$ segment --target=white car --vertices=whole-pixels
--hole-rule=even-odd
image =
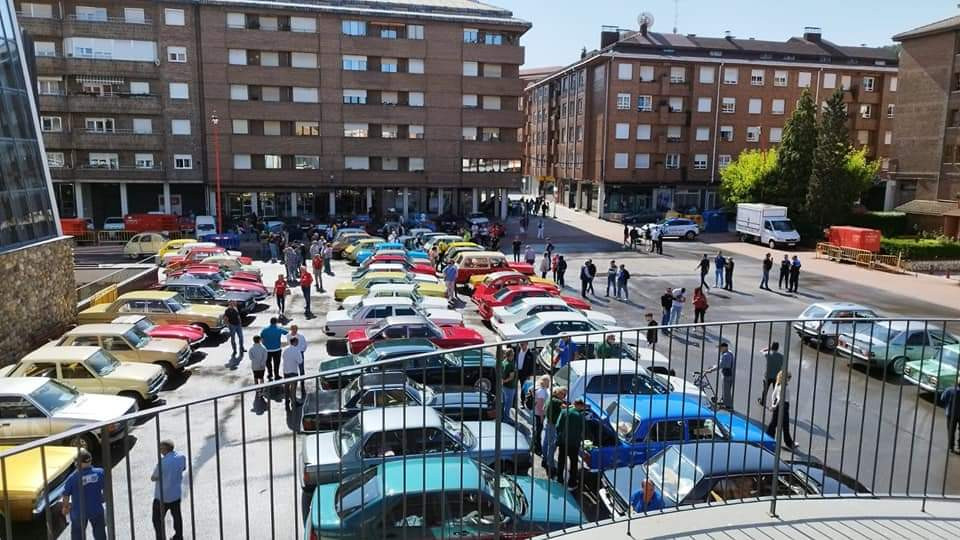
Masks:
[[[366,268],[362,270],[364,273],[375,272],[405,272],[406,270],[405,265],[398,263],[372,263]]]
[[[588,320],[607,327],[616,325],[616,321],[612,316],[592,310],[582,310],[572,307],[564,300],[558,297],[532,297],[530,298],[523,298],[518,301],[505,306],[494,307],[490,321],[494,327],[500,324],[516,322],[539,313],[552,312],[577,313],[584,315]]]
[[[125,228],[124,219],[121,217],[107,217],[104,222],[103,226],[103,230],[108,231],[123,231]]]
[[[447,300],[443,298],[422,295],[417,290],[417,284],[402,284],[381,284],[373,285],[368,291],[366,295],[356,295],[345,298],[341,305],[341,310],[349,310],[361,303],[365,299],[391,297],[411,298],[417,306],[428,311],[438,309],[446,309],[449,305]]]
[[[494,329],[501,338],[506,340],[529,339],[533,340],[547,338],[567,333],[588,332],[602,331],[609,328],[590,321],[583,314],[570,312],[542,312],[513,323],[494,324]]]
[[[621,395],[646,394],[659,394],[666,393],[668,389],[654,374],[632,359],[616,358],[576,360],[554,372],[552,380],[554,388],[566,388],[568,392],[566,400],[571,402],[577,399],[589,399],[598,404]]]
[[[839,336],[854,330],[855,322],[861,321],[865,324],[859,325],[860,330],[865,328],[870,320],[879,317],[874,310],[862,305],[846,302],[820,302],[809,305],[799,316],[800,322],[795,322],[793,328],[802,339],[808,339],[822,346],[828,350],[834,350],[837,346]],[[824,321],[820,319],[852,319],[849,321]]]
[[[675,237],[693,241],[700,233],[699,226],[692,220],[684,218],[669,218],[657,223],[651,223],[641,227],[641,232],[645,232],[648,229],[659,228],[664,237]]]
[[[363,299],[352,308],[328,312],[324,330],[326,336],[344,338],[349,331],[358,328],[367,328],[387,317],[424,315],[437,325],[444,326],[463,326],[463,317],[461,313],[447,309],[421,309],[414,300],[408,297],[395,297],[376,297]]]

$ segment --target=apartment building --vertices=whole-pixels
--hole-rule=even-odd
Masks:
[[[160,210],[183,214],[216,213],[215,186],[221,185],[223,214],[234,218],[250,215],[323,219],[328,215],[467,212],[521,184],[520,144],[523,49],[518,42],[530,24],[512,17],[511,12],[469,0],[360,0],[346,4],[331,0],[222,2],[193,0],[147,2],[143,0],[54,2],[16,2],[22,26],[36,41],[41,116],[61,214],[104,217],[132,212]]]
[[[554,182],[559,203],[609,217],[628,213],[701,210],[717,207],[720,171],[744,150],[773,148],[781,141],[784,125],[805,88],[821,103],[839,87],[849,108],[851,141],[887,164],[891,151],[898,81],[896,52],[889,49],[841,46],[824,39],[818,28],[807,28],[802,36],[782,42],[655,33],[644,27],[635,32],[605,27],[601,35],[601,49],[527,86],[525,93],[525,176],[533,186]]]
[[[925,230],[941,232],[951,237],[960,237],[960,17],[952,17],[898,34],[892,38],[901,43],[900,80],[901,91],[897,96],[897,108],[901,113],[895,121],[897,143],[891,164],[885,203],[885,208],[904,211],[915,224]]]

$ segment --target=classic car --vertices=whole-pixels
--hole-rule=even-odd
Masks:
[[[160,263],[164,260],[164,256],[170,253],[177,253],[184,246],[198,242],[194,239],[190,238],[182,238],[180,239],[168,240],[160,247],[156,253],[157,257],[157,262]]]
[[[4,498],[6,502],[0,506],[0,531],[0,537],[6,534],[5,522],[22,523],[42,521],[47,511],[57,512],[66,479],[73,471],[77,450],[73,447],[49,445],[19,452],[4,459],[5,476],[4,483]],[[0,453],[12,450],[16,447],[9,445],[0,445]]]
[[[478,420],[491,418],[495,411],[495,401],[494,396],[470,387],[459,387],[452,385],[432,387],[414,381],[400,370],[362,374],[343,388],[330,390],[318,389],[306,392],[306,397],[302,406],[301,429],[306,432],[334,430],[361,411],[376,408],[411,405],[423,405],[437,410],[452,419]]]
[[[479,312],[483,319],[488,320],[493,316],[493,308],[512,304],[516,300],[520,298],[547,297],[558,297],[564,300],[572,307],[579,309],[591,309],[591,305],[583,299],[565,295],[560,295],[539,287],[522,285],[507,286],[481,295],[475,295],[475,302],[477,303]]]
[[[125,256],[132,259],[139,259],[156,255],[167,240],[165,236],[157,232],[145,232],[134,235],[125,243],[123,251]]]
[[[220,288],[216,281],[204,280],[187,277],[178,277],[180,278],[167,279],[159,285],[159,289],[178,293],[188,302],[193,305],[200,304],[213,305],[226,307],[231,302],[236,302],[237,309],[243,314],[247,314],[253,311],[257,305],[255,293],[249,292],[226,291]]]
[[[680,359],[672,362],[664,355],[647,347],[639,345],[636,332],[622,332],[616,331],[610,333],[616,336],[619,354],[621,359],[638,362],[652,373],[675,375],[677,368],[683,369],[683,363]],[[587,360],[601,358],[599,348],[604,342],[607,334],[599,335],[581,335],[569,336],[569,340],[575,345],[574,361],[579,360]],[[557,368],[556,361],[559,352],[559,343],[562,338],[555,338],[539,349],[537,359],[541,369],[552,374]]]
[[[352,419],[345,422],[335,431],[307,434],[301,446],[300,478],[304,489],[309,490],[318,484],[338,481],[342,477],[384,462],[398,461],[433,453],[461,454],[488,464],[499,459],[505,472],[524,474],[530,469],[532,462],[528,436],[507,423],[500,426],[499,451],[497,455],[497,427],[495,421],[455,421],[431,408],[420,405],[365,409]]]
[[[442,265],[448,265],[455,261],[460,254],[469,252],[473,252],[477,253],[485,251],[485,248],[472,242],[465,242],[461,241],[452,243],[446,246],[446,248],[441,257]]]
[[[876,321],[856,325],[839,337],[836,350],[846,355],[852,363],[860,363],[872,367],[879,367],[893,375],[899,376],[904,374],[904,369],[907,362],[938,357],[942,348],[960,343],[958,337],[945,331],[938,325],[925,323],[901,321]]]
[[[445,249],[450,244],[456,242],[462,242],[464,237],[450,234],[440,234],[431,237],[424,242],[423,250],[428,252],[432,247],[437,246],[439,251],[445,251],[440,249],[440,245],[441,243]]]
[[[492,323],[493,330],[504,340],[528,339],[533,340],[551,337],[567,333],[592,332],[617,329],[617,327],[609,327],[590,321],[586,316],[579,312],[545,311],[511,323]]]
[[[383,237],[361,237],[356,239],[344,248],[341,256],[350,263],[356,263],[356,252],[386,241]]]
[[[0,444],[20,444],[70,430],[76,427],[108,421],[138,411],[137,401],[128,397],[82,393],[60,382],[42,377],[0,377],[0,400],[3,404],[0,426]],[[75,435],[63,443],[69,446],[78,446],[93,449],[99,447],[101,430]],[[129,420],[112,423],[107,430],[110,443],[124,439],[131,427]]]
[[[351,275],[351,280],[356,280],[371,272],[399,272],[421,274],[432,276],[436,276],[436,268],[427,262],[411,264],[401,259],[391,261],[381,260],[367,265],[363,265]]]
[[[133,291],[121,295],[112,302],[93,305],[78,313],[77,320],[78,324],[106,323],[121,315],[136,314],[146,315],[156,324],[184,324],[200,326],[206,333],[215,334],[221,332],[226,326],[224,319],[224,308],[219,306],[195,305],[186,303],[179,294],[168,291]]]
[[[442,349],[456,348],[484,344],[484,338],[474,329],[461,326],[439,326],[423,315],[388,317],[367,328],[359,328],[347,332],[346,337],[350,353],[358,353],[364,349],[373,342],[388,339],[421,338],[427,339]]]
[[[199,326],[183,324],[155,324],[148,317],[141,315],[122,315],[108,322],[112,324],[130,324],[135,326],[141,331],[145,333],[152,338],[158,338],[179,339],[187,341],[191,347],[195,347],[204,341],[207,336],[203,329]]]
[[[542,313],[561,313],[582,315],[589,321],[600,326],[607,327],[616,326],[616,320],[611,316],[595,310],[582,310],[572,307],[564,299],[555,296],[551,297],[520,298],[506,306],[495,307],[490,322],[495,329],[500,325],[518,322],[529,317]]]
[[[712,440],[693,444],[671,445],[654,455],[644,464],[607,470],[601,474],[599,496],[602,503],[613,516],[619,517],[638,512],[646,512],[701,503],[720,503],[748,498],[754,499],[772,496],[775,455],[768,450],[748,443]],[[794,461],[784,460],[779,463],[777,480],[778,497],[805,497],[818,494],[845,495],[866,494],[870,491],[855,480],[822,465],[807,461]]]
[[[567,401],[571,402],[576,399],[589,399],[599,403],[616,395],[647,394],[662,394],[668,392],[668,388],[657,375],[634,360],[627,358],[614,358],[575,360],[569,364],[559,368],[553,373],[552,382],[554,388],[563,388],[567,390]],[[528,381],[523,384],[525,389],[532,387],[532,382]]]
[[[463,315],[456,311],[442,308],[421,310],[413,299],[405,297],[378,297],[364,299],[352,308],[348,310],[331,311],[327,313],[324,331],[327,336],[336,337],[345,337],[350,330],[370,327],[388,317],[403,316],[425,316],[437,325],[444,326],[463,326]]]
[[[135,399],[142,406],[154,401],[167,380],[167,376],[160,366],[129,363],[122,363],[110,353],[98,347],[70,347],[44,346],[28,354],[15,364],[0,369],[0,374],[4,377],[44,377],[64,382],[86,393],[127,396]]]
[[[423,295],[445,298],[446,290],[442,284],[425,282],[412,278],[412,274],[397,272],[379,272],[366,275],[362,278],[351,283],[344,283],[336,287],[334,291],[334,299],[341,302],[349,296],[360,295],[365,295],[372,286],[383,284],[416,284],[418,292]]]
[[[526,275],[513,270],[507,271],[494,272],[487,274],[475,275],[470,278],[469,284],[473,291],[472,299],[479,295],[511,285],[530,285],[540,287],[559,294],[559,288],[552,280],[533,275]]]
[[[177,371],[186,366],[191,355],[191,350],[188,343],[182,340],[165,338],[152,338],[134,325],[112,324],[90,324],[77,326],[52,343],[58,346],[102,347],[123,362],[131,362],[155,364],[163,368],[168,377],[175,375]]]
[[[259,278],[251,280],[240,277],[229,276],[217,267],[199,267],[191,266],[183,270],[165,275],[167,280],[180,278],[206,280],[215,283],[218,288],[228,292],[250,293],[256,301],[265,300],[269,292],[265,286],[259,282]]]
[[[793,328],[802,339],[811,341],[829,350],[835,349],[840,335],[853,330],[855,322],[858,328],[862,322],[865,328],[872,319],[876,319],[878,315],[871,308],[848,302],[820,302],[809,305],[799,316],[800,321],[793,323]],[[830,321],[821,319],[849,319],[842,321]]]
[[[213,242],[204,242],[194,239],[182,239],[176,248],[169,249],[160,256],[160,266],[166,266],[169,261],[174,260],[179,261],[185,258],[188,253],[192,250],[202,248],[218,248],[217,244]]]
[[[380,256],[401,255],[413,261],[422,262],[429,262],[429,255],[425,252],[421,250],[410,250],[403,248],[384,248],[379,250],[367,259],[380,255]]]
[[[351,233],[350,230],[340,230],[331,245],[333,258],[344,258],[343,251],[353,242],[362,238],[369,238],[372,236],[361,230],[353,230]]]
[[[188,250],[185,255],[167,258],[166,263],[166,267],[170,270],[174,270],[194,264],[201,263],[208,259],[219,257],[233,258],[246,267],[252,268],[252,260],[248,257],[243,257],[237,251],[229,252],[224,248],[216,245],[212,246],[204,245],[206,246],[193,247]]]
[[[530,275],[534,273],[532,265],[524,262],[510,262],[505,255],[496,251],[468,251],[458,253],[453,261],[457,266],[456,284],[467,284],[472,277],[510,270],[526,275]]]
[[[210,265],[215,265],[228,272],[245,272],[255,274],[258,278],[262,276],[260,267],[254,265],[249,262],[244,262],[244,258],[240,258],[224,254],[207,257],[199,261],[199,264]]]
[[[429,261],[429,258],[411,257],[406,252],[402,253],[379,253],[375,254],[360,265],[360,269],[375,263],[404,263],[411,266],[424,265],[432,266]]]
[[[424,296],[419,291],[419,284],[413,283],[388,283],[374,285],[363,295],[357,295],[346,297],[341,304],[340,309],[348,310],[354,307],[367,298],[397,297],[408,298],[412,299],[418,307],[429,310],[436,309],[447,309],[449,303],[445,298],[430,296]]]
[[[339,539],[401,538],[412,531],[426,530],[433,538],[489,538],[506,537],[507,530],[513,538],[532,538],[554,530],[580,525],[585,518],[573,495],[557,482],[546,479],[505,474],[497,475],[493,469],[469,459],[461,454],[382,462],[360,473],[337,482],[319,485],[313,493],[304,531],[304,539],[332,538]],[[498,486],[500,490],[499,506],[496,501]]]
[[[393,253],[400,252],[408,255],[412,257],[428,258],[427,253],[421,250],[408,250],[402,243],[396,242],[381,242],[373,245],[364,247],[356,251],[354,258],[357,263],[362,263],[373,255],[382,251]]]
[[[946,345],[934,354],[929,354],[923,359],[906,362],[903,372],[904,379],[919,387],[922,391],[934,392],[938,395],[947,389],[954,386],[960,374],[960,345]]]
[[[580,449],[581,460],[590,471],[597,471],[643,463],[653,455],[672,444],[694,443],[706,440],[724,440],[749,443],[774,451],[776,446],[775,438],[767,435],[763,426],[738,414],[727,411],[715,411],[684,394],[672,393],[645,394],[635,393],[631,395],[605,395],[602,402],[587,398],[588,408],[585,437],[593,442],[592,447]]]
[[[206,265],[197,263],[177,270],[165,272],[165,278],[177,277],[183,274],[196,273],[206,273],[212,275],[208,279],[245,281],[262,285],[262,277],[258,274],[249,272],[237,271],[229,272],[225,270],[221,269],[219,265],[213,264]]]
[[[384,366],[371,366],[367,371],[402,370],[412,379],[422,384],[469,386],[489,392],[496,378],[496,360],[493,354],[480,350],[445,352],[427,339],[398,339],[374,342],[359,354],[331,358],[320,362],[320,379],[322,388],[340,388],[361,373],[355,369],[338,373],[322,374],[328,371],[343,368],[351,368],[394,359],[399,361],[388,363]]]

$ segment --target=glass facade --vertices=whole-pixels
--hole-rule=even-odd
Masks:
[[[28,92],[33,92],[22,66],[16,33],[18,27],[11,11],[11,4],[4,0],[0,0],[0,251],[4,251],[58,235],[48,180],[35,126],[35,118],[30,103]]]

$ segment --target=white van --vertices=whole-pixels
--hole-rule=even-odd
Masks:
[[[198,215],[195,219],[195,237],[199,240],[208,235],[217,234],[215,217],[208,215]]]

